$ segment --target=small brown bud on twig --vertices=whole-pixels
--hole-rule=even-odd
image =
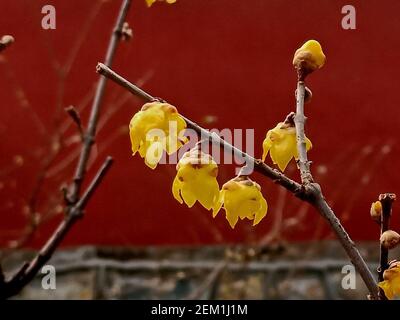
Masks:
[[[84,134],[82,124],[80,116],[78,112],[74,107],[75,106],[70,106],[66,108],[65,109],[65,110],[70,116],[76,125],[77,125],[81,139],[83,142]]]
[[[388,230],[383,233],[380,238],[381,245],[387,249],[392,249],[396,247],[399,244],[400,240],[400,235],[396,232],[392,230]]]
[[[10,35],[5,35],[1,37],[0,42],[0,52],[10,46],[15,41],[13,37]]]
[[[126,41],[130,40],[133,36],[133,32],[128,23],[129,22],[124,22],[122,28],[121,32],[122,40]]]
[[[311,101],[312,97],[312,91],[307,87],[305,87],[305,90],[304,103],[309,103]],[[297,88],[295,91],[295,99],[297,96]]]
[[[380,223],[381,219],[382,211],[382,205],[380,201],[375,201],[377,202],[373,202],[371,206],[370,213],[372,219],[377,222]]]

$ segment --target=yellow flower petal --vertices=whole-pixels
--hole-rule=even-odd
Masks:
[[[390,266],[389,269],[385,270],[383,275],[384,281],[378,283],[378,286],[384,291],[385,295],[388,299],[400,298],[400,262],[399,264],[398,262],[393,265]]]
[[[284,147],[274,146],[271,148],[270,155],[272,160],[274,164],[277,164],[279,168],[282,172],[284,172],[287,166],[290,161],[294,156],[294,152],[292,148],[288,147],[286,148]]]
[[[145,160],[145,164],[151,168],[151,169],[155,169],[161,158],[163,153],[163,147],[161,142],[153,142],[146,151]]]
[[[256,213],[254,219],[253,226],[257,225],[266,215],[268,210],[268,206],[267,201],[263,198],[261,198],[261,204],[259,209]]]
[[[148,7],[152,7],[150,6],[158,0],[145,0]],[[176,0],[164,0],[167,2],[165,3],[171,4],[176,3]]]
[[[265,161],[266,157],[272,146],[271,135],[271,131],[268,131],[267,135],[264,141],[263,142],[263,151],[262,160]]]
[[[228,220],[229,224],[230,225],[233,230],[235,226],[238,221],[238,217],[235,213],[234,211],[226,210],[226,219]]]
[[[172,191],[173,195],[176,200],[181,204],[183,204],[183,200],[180,194],[181,184],[181,182],[178,177],[175,177],[174,182],[173,180]]]
[[[384,292],[386,297],[390,300],[392,300],[394,297],[393,291],[389,281],[385,280],[386,281],[379,282],[378,285]]]
[[[181,190],[181,194],[184,201],[190,209],[194,205],[196,201],[196,200],[195,196],[193,194],[189,189],[184,186],[183,186]]]
[[[148,7],[150,7],[153,3],[157,1],[158,0],[145,0]]]
[[[197,185],[193,186],[194,192],[196,196],[196,197],[203,207],[204,207],[208,210],[210,210],[218,199],[219,193],[219,187],[218,182],[214,179],[208,179],[204,176],[202,183],[197,183]]]
[[[223,205],[224,193],[226,191],[222,190],[221,190],[219,194],[219,195],[218,199],[213,208],[213,217],[215,218],[218,213],[221,209]]]

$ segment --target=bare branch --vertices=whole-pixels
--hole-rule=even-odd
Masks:
[[[215,133],[213,133],[201,127],[197,124],[189,119],[181,115],[186,122],[188,127],[194,130],[202,137],[206,138],[216,145],[219,145],[235,155],[244,158],[247,164],[253,164],[256,171],[257,171],[268,177],[278,184],[297,194],[301,191],[301,185],[289,178],[279,171],[272,168],[261,161],[253,157],[241,150],[228,143]],[[152,96],[137,86],[131,83],[102,63],[98,63],[96,70],[99,73],[120,85],[135,95],[140,97],[146,101],[154,101],[156,98]]]
[[[74,204],[78,200],[82,183],[86,173],[86,169],[94,139],[96,132],[101,103],[102,102],[106,83],[106,78],[102,77],[99,81],[96,91],[86,132],[84,141],[77,166],[69,197]],[[123,26],[132,0],[124,0],[112,35],[106,55],[105,62],[106,65],[111,65],[114,57],[117,45],[122,36]]]
[[[181,115],[186,122],[188,127],[194,130],[203,138],[207,138],[213,143],[222,147],[226,150],[244,158],[246,162],[254,165],[255,170],[292,192],[296,196],[314,206],[318,211],[328,222],[330,226],[335,233],[350,259],[361,276],[374,299],[378,299],[378,292],[376,283],[364,260],[355,245],[326,201],[322,193],[319,185],[315,183],[309,183],[306,185],[301,185],[280,172],[267,165],[260,160],[257,160],[224,140],[214,132],[212,133],[196,124],[196,123]],[[146,101],[153,101],[156,99],[142,89],[131,83],[102,63],[97,64],[97,72],[108,78],[129,91],[133,94],[140,97]],[[304,106],[304,85],[302,90],[300,85],[298,92],[303,92],[302,97],[303,101],[302,105]],[[309,163],[305,155],[305,163]],[[310,172],[305,169],[305,173]]]
[[[77,207],[84,208],[89,200],[92,196],[95,191],[104,178],[106,174],[110,168],[113,162],[113,158],[109,156],[108,156],[88,187],[76,205]]]
[[[300,173],[302,184],[305,191],[309,196],[307,200],[311,203],[328,222],[331,228],[335,233],[352,262],[364,281],[370,292],[372,298],[379,299],[378,290],[375,279],[358,250],[339,220],[324,198],[320,185],[314,182],[310,169],[310,162],[307,155],[305,131],[304,127],[306,118],[304,114],[305,86],[304,79],[301,75],[301,70],[298,70],[298,78],[296,94],[296,114],[294,118],[296,130],[297,149],[299,157],[297,162]]]
[[[296,93],[296,114],[294,118],[295,127],[296,127],[297,146],[299,158],[297,162],[300,172],[301,180],[303,184],[308,184],[313,182],[313,178],[311,174],[310,167],[310,163],[307,158],[306,142],[304,126],[305,124],[306,118],[304,115],[305,86],[304,81],[298,81]]]
[[[107,157],[104,163],[81,198],[80,197],[80,192],[83,181],[86,175],[86,169],[91,151],[91,147],[94,142],[101,104],[103,99],[105,89],[106,79],[101,77],[98,83],[89,121],[87,132],[84,139],[79,161],[78,161],[75,175],[69,194],[65,196],[66,208],[66,214],[64,219],[34,258],[28,263],[24,264],[20,270],[12,276],[10,280],[0,281],[0,299],[8,298],[20,292],[35,276],[43,266],[52,256],[54,252],[76,222],[82,217],[85,206],[103,179],[112,164],[112,157]],[[124,0],[121,7],[108,47],[105,61],[109,66],[112,63],[118,43],[122,36],[122,29],[132,0]],[[80,124],[80,117],[70,108],[69,113],[73,119]]]
[[[188,295],[185,299],[188,300],[195,300],[200,299],[209,288],[212,287],[213,283],[216,281],[226,268],[228,262],[227,260],[223,260],[221,261],[215,265],[214,269],[209,274],[199,287]]]
[[[379,200],[382,205],[382,211],[380,223],[381,230],[380,231],[380,235],[389,230],[390,226],[390,222],[392,211],[392,205],[396,198],[396,195],[391,193],[387,193],[379,195]],[[389,268],[389,249],[381,243],[380,248],[380,260],[378,269],[379,281],[383,281],[384,279],[383,275],[385,270]],[[385,300],[387,299],[382,289],[379,292],[381,299]]]
[[[107,157],[104,163],[99,170],[82,198],[73,206],[69,208],[69,212],[65,219],[61,222],[56,230],[37,254],[29,263],[25,263],[11,279],[0,286],[0,299],[8,298],[18,293],[31,281],[44,265],[52,256],[55,251],[66,235],[78,219],[82,216],[84,208],[98,186],[110,168],[113,162],[111,157]]]

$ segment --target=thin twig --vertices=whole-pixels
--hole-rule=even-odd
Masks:
[[[77,166],[69,197],[71,202],[74,203],[78,200],[82,183],[85,176],[87,165],[91,151],[92,146],[94,142],[100,109],[101,104],[105,90],[106,78],[101,77],[98,84],[92,106],[88,127],[86,131],[84,141]],[[119,13],[118,19],[111,38],[106,55],[105,64],[109,66],[112,64],[117,45],[122,37],[123,27],[131,2],[131,0],[124,0],[123,4]]]
[[[94,142],[99,115],[100,107],[103,99],[105,88],[106,78],[100,77],[98,84],[85,137],[71,190],[66,200],[66,216],[45,244],[31,261],[23,266],[11,279],[0,284],[0,299],[8,298],[20,292],[35,276],[43,266],[52,256],[54,252],[78,219],[82,217],[84,208],[112,164],[112,158],[108,157],[81,198],[80,193],[82,183],[85,176],[92,145]],[[122,33],[122,28],[126,18],[131,2],[131,0],[124,0],[121,7],[108,47],[106,57],[107,64],[111,64]]]
[[[390,226],[390,220],[392,212],[392,205],[396,198],[394,194],[388,193],[379,195],[379,200],[382,205],[382,211],[380,224],[381,228],[381,231],[380,235],[389,230]],[[380,261],[378,271],[379,277],[379,281],[384,281],[383,275],[384,271],[389,267],[389,249],[381,243],[380,248]]]
[[[297,162],[300,172],[301,180],[303,184],[309,184],[313,182],[313,178],[311,174],[310,167],[310,163],[307,158],[306,142],[304,126],[305,124],[306,118],[304,114],[304,106],[305,90],[305,86],[304,81],[298,81],[296,93],[296,114],[294,118],[294,121],[296,129],[296,133],[298,154],[299,158]]]
[[[278,184],[284,187],[298,197],[314,206],[318,211],[328,222],[330,226],[335,233],[357,271],[359,272],[371,295],[374,299],[378,299],[378,293],[377,286],[372,274],[355,245],[326,201],[322,193],[319,185],[315,183],[310,183],[306,185],[301,185],[280,172],[272,168],[261,161],[256,159],[239,149],[224,140],[214,132],[212,133],[196,124],[196,123],[183,116],[181,117],[187,122],[187,127],[193,129],[200,135],[202,139],[207,138],[213,143],[221,147],[225,150],[245,159],[247,164],[253,164],[256,171],[269,178]],[[154,101],[155,98],[140,88],[130,82],[100,62],[97,66],[97,72],[108,78],[129,91],[133,94],[140,97],[146,101]]]
[[[77,126],[80,136],[83,142],[84,135],[84,131],[82,125],[81,119],[79,114],[73,105],[69,106],[70,107],[65,108],[65,110]]]
[[[188,295],[185,299],[188,300],[197,300],[202,298],[205,293],[214,283],[219,277],[225,269],[228,263],[228,261],[227,260],[223,260],[221,261],[215,265],[214,269],[210,272],[206,278],[199,287]]]
[[[25,263],[15,275],[9,280],[4,283],[0,288],[0,299],[8,298],[18,293],[31,281],[44,265],[51,257],[61,242],[77,220],[82,217],[83,211],[90,197],[97,188],[110,168],[113,162],[111,157],[107,157],[104,163],[92,181],[85,194],[86,196],[82,197],[78,203],[70,208],[69,214],[66,217],[59,225],[55,231],[36,255],[29,263]]]
[[[372,298],[379,299],[379,291],[374,278],[367,265],[353,242],[335,214],[326,201],[323,195],[320,185],[314,182],[310,168],[310,162],[307,156],[306,140],[304,127],[306,119],[304,112],[305,86],[304,79],[301,75],[301,69],[298,74],[298,78],[296,94],[296,114],[294,119],[296,130],[297,149],[299,158],[297,161],[303,187],[310,196],[309,201],[327,221],[339,240],[349,257],[351,261],[359,273],[369,290]]]

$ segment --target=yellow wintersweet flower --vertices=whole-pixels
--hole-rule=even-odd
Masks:
[[[161,0],[146,0],[147,6],[149,7],[154,3],[157,1],[163,1]],[[176,2],[176,0],[165,0],[168,4],[172,4]]]
[[[197,148],[194,148],[183,155],[177,165],[177,174],[173,182],[172,188],[172,192],[175,199],[182,204],[184,200],[189,208],[193,206],[197,200],[202,206],[209,210],[214,207],[219,195],[219,186],[216,178],[218,174],[218,167],[216,163],[210,155],[204,153]]]
[[[302,45],[299,49],[297,49],[294,55],[293,64],[297,69],[302,71],[304,75],[312,72],[322,67],[326,61],[326,57],[322,50],[322,48],[319,42],[315,40],[309,40]]]
[[[384,279],[384,281],[378,283],[378,285],[384,292],[386,297],[391,300],[395,298],[400,298],[400,262],[395,262],[390,264],[392,265],[388,268],[390,269],[385,270],[383,275]]]
[[[298,155],[296,137],[296,132],[295,127],[291,124],[285,121],[280,123],[274,128],[268,131],[266,137],[263,142],[263,154],[262,158],[264,162],[269,151],[272,160],[275,165],[276,163],[282,172],[283,172],[292,158],[298,159]],[[306,136],[306,150],[308,151],[312,146],[311,142]]]
[[[213,217],[215,217],[220,210],[222,205],[226,213],[226,218],[232,228],[234,228],[239,218],[243,220],[245,218],[253,221],[253,226],[257,225],[266,215],[268,207],[267,203],[261,192],[261,187],[255,182],[251,180],[246,176],[238,176],[224,184],[220,193],[218,202],[213,211]]]
[[[186,122],[179,114],[176,108],[169,104],[156,101],[158,102],[145,103],[140,111],[135,114],[131,120],[129,126],[133,156],[138,150],[141,157],[145,159],[146,165],[153,169],[156,167],[162,156],[164,150],[169,154],[176,152],[184,143],[184,130],[186,127]]]

